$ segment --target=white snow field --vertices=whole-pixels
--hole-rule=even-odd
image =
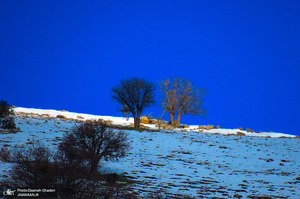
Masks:
[[[125,157],[116,162],[108,162],[102,161],[99,169],[105,172],[114,172],[127,175],[137,181],[134,185],[134,189],[142,195],[154,190],[170,194],[167,196],[186,195],[196,198],[229,198],[240,197],[244,198],[258,196],[268,196],[272,198],[300,198],[300,139],[296,139],[293,135],[266,132],[260,133],[251,133],[237,129],[220,129],[200,130],[195,126],[191,126],[187,129],[163,130],[155,132],[146,131],[124,130],[130,139],[131,148]],[[102,118],[106,120],[111,120],[113,124],[126,125],[134,122],[131,117],[128,122],[125,118],[120,117],[98,116],[51,110],[15,108],[17,115],[15,119],[17,125],[22,131],[15,133],[0,133],[0,148],[4,145],[11,149],[15,144],[22,144],[33,138],[41,141],[54,150],[65,133],[70,131],[77,121],[55,118],[59,115],[63,115],[68,118],[78,119],[78,116],[84,117],[78,120],[95,119]],[[0,162],[1,179],[8,177],[12,163]],[[242,131],[245,135],[235,135]],[[146,125],[154,129],[154,125]],[[35,113],[30,115],[25,113]],[[39,116],[34,114],[44,115]]]

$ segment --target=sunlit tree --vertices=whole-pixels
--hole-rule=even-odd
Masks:
[[[160,89],[162,93],[161,104],[163,109],[170,114],[170,119],[172,127],[179,127],[182,114],[199,115],[203,116],[206,114],[206,110],[202,106],[203,100],[203,96],[206,95],[206,91],[203,89],[195,87],[192,82],[186,79],[177,77],[173,80],[168,79],[160,81]]]

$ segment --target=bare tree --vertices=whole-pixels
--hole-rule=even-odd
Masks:
[[[91,172],[92,173],[96,172],[100,159],[104,158],[106,160],[117,160],[121,157],[125,156],[125,152],[129,147],[129,143],[126,134],[122,131],[116,131],[108,128],[105,123],[87,122],[75,127],[72,132],[67,134],[64,137],[62,142],[59,147],[61,151],[63,151],[71,162],[76,162],[79,164],[85,164],[85,161]]]
[[[147,107],[154,104],[155,102],[154,97],[155,99],[155,87],[153,83],[148,81],[144,79],[140,79],[136,77],[132,78],[126,79],[121,80],[119,84],[114,87],[112,87],[112,91],[113,93],[112,97],[123,106],[126,105],[128,109],[132,114],[134,118],[134,125],[136,129],[140,128],[140,117],[143,110]]]
[[[160,81],[160,89],[162,93],[161,104],[164,110],[168,111],[170,115],[171,125],[174,127],[179,127],[180,125],[181,115],[186,114],[195,115],[199,115],[204,116],[206,113],[205,109],[202,106],[203,101],[203,97],[207,92],[203,89],[194,87],[191,81],[181,78],[177,77],[173,80],[168,79]]]
[[[12,151],[11,159],[13,166],[8,177],[0,184],[6,187],[22,187],[39,188],[44,187],[51,188],[55,188],[56,192],[47,192],[39,193],[39,197],[44,198],[83,198],[87,199],[102,198],[114,198],[118,199],[131,198],[136,198],[134,193],[131,193],[130,188],[130,184],[120,183],[121,184],[116,183],[119,175],[114,173],[90,175],[90,174],[86,167],[83,167],[69,158],[65,152],[60,150],[55,153],[38,141],[36,140],[30,140],[31,144],[16,145]],[[101,182],[104,176],[107,182],[108,183]]]
[[[30,145],[18,145],[14,147],[12,160],[15,164],[12,169],[10,175],[12,179],[12,183],[14,186],[38,188],[36,187],[51,187],[54,183],[55,179],[54,170],[51,164],[51,154],[50,150],[41,143],[35,140],[31,140],[32,144]]]

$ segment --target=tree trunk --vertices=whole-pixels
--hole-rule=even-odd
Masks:
[[[180,127],[181,114],[180,116],[179,112],[175,121],[175,126],[176,128]]]
[[[169,112],[170,116],[171,126],[175,127],[176,123],[175,125],[175,117],[173,113],[171,112]]]
[[[90,173],[96,173],[97,172],[98,164],[100,160],[100,158],[98,157],[94,157],[90,159],[91,169],[90,168]]]
[[[140,127],[140,117],[134,117],[134,127],[135,129],[139,129]]]
[[[134,118],[134,127],[135,129],[139,129],[140,127],[140,114],[142,113],[138,112],[132,111],[132,114]]]

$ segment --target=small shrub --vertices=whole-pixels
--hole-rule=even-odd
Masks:
[[[240,133],[238,130],[237,135],[245,135],[245,133],[241,132]]]
[[[181,125],[180,124],[180,128],[189,128],[189,125],[185,124]]]
[[[207,126],[206,124],[206,128],[207,130],[215,128],[214,127],[214,125],[212,125],[208,124]]]
[[[62,119],[67,119],[66,116],[62,115],[58,115],[55,117]]]
[[[164,126],[163,125],[167,124],[166,123],[165,119],[163,119],[163,118],[165,111],[164,111],[157,117],[151,117],[151,123],[156,125],[154,126],[157,127],[160,129]]]
[[[156,121],[155,127],[158,127],[159,129],[164,128],[167,124],[165,120],[163,119],[161,119],[157,118]]]
[[[10,115],[13,115],[14,114],[12,108],[13,107],[6,102],[8,101],[1,100],[0,105],[0,127],[6,129],[12,130],[16,129],[16,125],[14,121],[14,118]]]
[[[248,132],[252,132],[253,133],[255,131],[249,128],[247,128],[246,131]]]
[[[141,116],[140,121],[141,123],[145,124],[149,124],[150,123],[150,119],[146,116]]]
[[[1,100],[0,105],[0,118],[4,118],[8,116],[13,114],[12,107],[13,106],[9,105],[7,101]]]
[[[55,179],[54,171],[53,166],[50,161],[51,161],[51,154],[49,150],[38,142],[36,141],[32,141],[33,144],[27,145],[16,146],[13,151],[13,155],[12,159],[15,163],[11,171],[12,185],[19,187],[30,187],[34,188],[41,187],[52,187],[54,183]]]
[[[17,129],[14,119],[12,116],[8,116],[4,118],[1,120],[1,127],[5,129],[13,130]]]
[[[5,147],[3,146],[0,150],[0,159],[4,162],[10,162],[10,150],[9,150]]]
[[[110,184],[115,184],[118,178],[118,174],[114,173],[109,173],[111,174],[106,174],[105,177],[107,183]]]
[[[112,125],[113,121],[111,120],[105,120],[106,124],[111,125]]]
[[[204,125],[198,125],[198,128],[201,129],[205,129],[207,127]]]
[[[160,124],[160,123],[165,122],[162,118],[162,117],[164,113],[163,114],[157,117],[155,117],[150,114],[146,116],[141,116],[141,123],[148,124],[155,124],[157,126],[161,125]]]
[[[162,128],[167,129],[173,130],[175,128],[171,125],[167,125]]]

